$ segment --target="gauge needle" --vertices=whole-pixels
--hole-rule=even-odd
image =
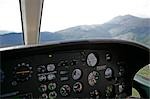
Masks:
[[[16,74],[25,74],[31,72],[29,71],[19,71],[21,72],[16,72]]]

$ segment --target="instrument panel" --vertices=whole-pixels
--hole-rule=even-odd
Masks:
[[[114,98],[127,97],[131,95],[132,91],[132,84],[133,78],[135,74],[139,69],[148,64],[148,49],[138,45],[134,45],[129,43],[130,42],[120,41],[118,44],[118,41],[107,41],[85,41],[67,42],[60,44],[54,44],[38,46],[22,48],[1,51],[2,58],[0,71],[1,73],[1,79],[0,81],[1,85],[1,89],[0,98],[23,98],[27,99],[32,98],[46,99],[61,98],[97,98],[95,99],[104,98]]]

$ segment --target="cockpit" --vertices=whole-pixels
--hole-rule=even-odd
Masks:
[[[145,76],[150,76],[150,71],[149,67],[150,61],[150,49],[149,40],[150,34],[149,27],[150,18],[141,18],[129,15],[121,16],[116,17],[109,22],[99,25],[87,25],[77,26],[58,31],[51,33],[43,31],[43,32],[40,31],[42,24],[42,15],[47,13],[44,13],[44,6],[48,7],[48,4],[52,6],[52,5],[48,3],[48,0],[18,0],[18,4],[20,5],[21,21],[22,25],[24,45],[20,45],[16,42],[12,42],[6,43],[7,40],[3,41],[8,34],[0,33],[0,38],[1,44],[0,53],[1,57],[0,62],[0,98],[3,99],[57,99],[61,98],[65,99],[78,98],[102,99],[104,98],[108,99],[113,98],[150,98],[149,90],[150,88],[150,78],[143,76],[138,73],[143,67],[148,69],[143,72],[147,75]],[[84,7],[85,0],[78,4],[80,1],[76,1],[72,0],[72,2],[68,1],[70,5],[73,4],[73,8],[78,5],[82,7],[88,8],[90,4],[97,4],[99,2],[94,3],[90,0],[88,2]],[[134,87],[139,93],[140,97],[132,96]],[[65,5],[67,0],[64,0],[62,4],[64,7],[69,5]],[[55,2],[51,2],[51,3],[60,5],[58,0]],[[43,19],[45,24],[50,19]],[[18,33],[13,33],[10,35],[18,35]],[[68,11],[68,6],[64,9]],[[139,36],[141,32],[144,35]],[[57,11],[61,11],[59,7]],[[115,3],[119,0],[114,0]],[[95,5],[97,9],[98,6],[99,5]],[[123,33],[121,35],[116,33]],[[54,8],[59,6],[53,6]],[[138,39],[140,41],[134,41]],[[62,11],[64,10],[62,7]]]

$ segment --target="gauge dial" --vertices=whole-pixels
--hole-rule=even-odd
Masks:
[[[82,75],[82,71],[79,69],[75,69],[72,73],[72,77],[75,81],[76,80],[80,79]]]
[[[76,82],[73,86],[73,91],[76,93],[80,93],[83,89],[83,87],[81,83],[80,82]]]
[[[100,75],[99,74],[98,72],[94,71],[90,73],[88,77],[88,82],[90,86],[94,86],[97,82],[97,80],[98,80]]]
[[[87,65],[93,67],[96,65],[98,60],[94,53],[90,53],[87,57]]]
[[[113,72],[111,68],[107,68],[105,71],[105,78],[112,78],[113,74]]]
[[[66,95],[67,97],[70,93],[71,89],[69,85],[63,85],[60,89],[60,94],[65,97]]]
[[[50,72],[55,70],[55,65],[54,64],[51,64],[47,65],[47,71],[51,71]]]
[[[17,80],[20,81],[28,80],[31,76],[32,71],[32,67],[28,64],[22,63],[23,64],[18,64],[17,68],[16,66],[14,70],[14,75]]]

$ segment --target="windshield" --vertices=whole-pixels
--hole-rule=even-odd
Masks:
[[[41,33],[40,42],[43,43],[47,43],[51,41],[66,40],[71,40],[90,39],[105,39],[109,38],[114,39],[121,39],[130,40],[142,43],[146,45],[150,46],[150,14],[150,4],[149,0],[45,0],[44,3],[42,19],[41,28]]]
[[[5,47],[19,45],[23,44],[23,37],[21,23],[20,9],[19,4],[19,0],[0,0],[0,47]]]

